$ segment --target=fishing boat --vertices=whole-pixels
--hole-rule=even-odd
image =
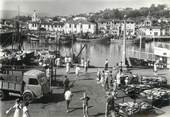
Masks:
[[[68,35],[61,35],[59,39],[59,42],[62,44],[70,44],[72,41],[71,37]]]
[[[30,41],[39,41],[39,39],[34,37],[30,37]]]
[[[91,36],[85,37],[81,36],[83,37],[78,37],[77,36],[76,41],[85,42],[106,42],[110,41],[110,37],[106,35],[94,35],[96,36]]]

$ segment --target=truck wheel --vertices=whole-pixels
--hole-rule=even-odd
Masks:
[[[23,94],[23,99],[25,102],[29,102],[29,103],[33,101],[33,95],[29,92],[27,92]]]

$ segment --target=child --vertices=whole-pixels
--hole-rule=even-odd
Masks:
[[[88,117],[88,101],[91,99],[87,96],[86,92],[84,92],[84,96],[79,99],[83,101],[83,115],[84,117]]]

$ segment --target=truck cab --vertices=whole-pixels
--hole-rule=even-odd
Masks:
[[[25,101],[29,101],[29,102],[35,99],[40,98],[44,96],[48,96],[46,95],[50,94],[50,86],[45,74],[45,73],[39,70],[33,69],[34,70],[30,70],[24,73],[23,78],[23,84],[22,82],[23,90],[22,88],[23,96],[23,100]]]

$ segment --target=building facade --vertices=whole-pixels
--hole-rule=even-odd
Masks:
[[[101,32],[106,33],[110,33],[110,34],[119,36],[121,31],[121,25],[120,21],[116,20],[112,20],[114,19],[110,20],[102,20],[98,21],[97,26],[98,24],[98,31]]]
[[[142,31],[144,35],[147,36],[164,36],[165,34],[165,29],[161,29],[161,27],[159,26],[147,26],[149,27],[143,26],[145,27],[141,27],[140,29],[141,33]]]
[[[66,22],[63,28],[64,33],[72,33],[76,34],[81,33],[92,33],[92,34],[96,32],[96,24],[89,22],[86,20],[72,20],[67,22]]]
[[[126,20],[126,35],[131,36],[135,35],[135,29],[136,25],[134,21],[132,20]],[[122,22],[121,25],[121,33],[123,36],[125,25],[124,21],[120,21]]]

